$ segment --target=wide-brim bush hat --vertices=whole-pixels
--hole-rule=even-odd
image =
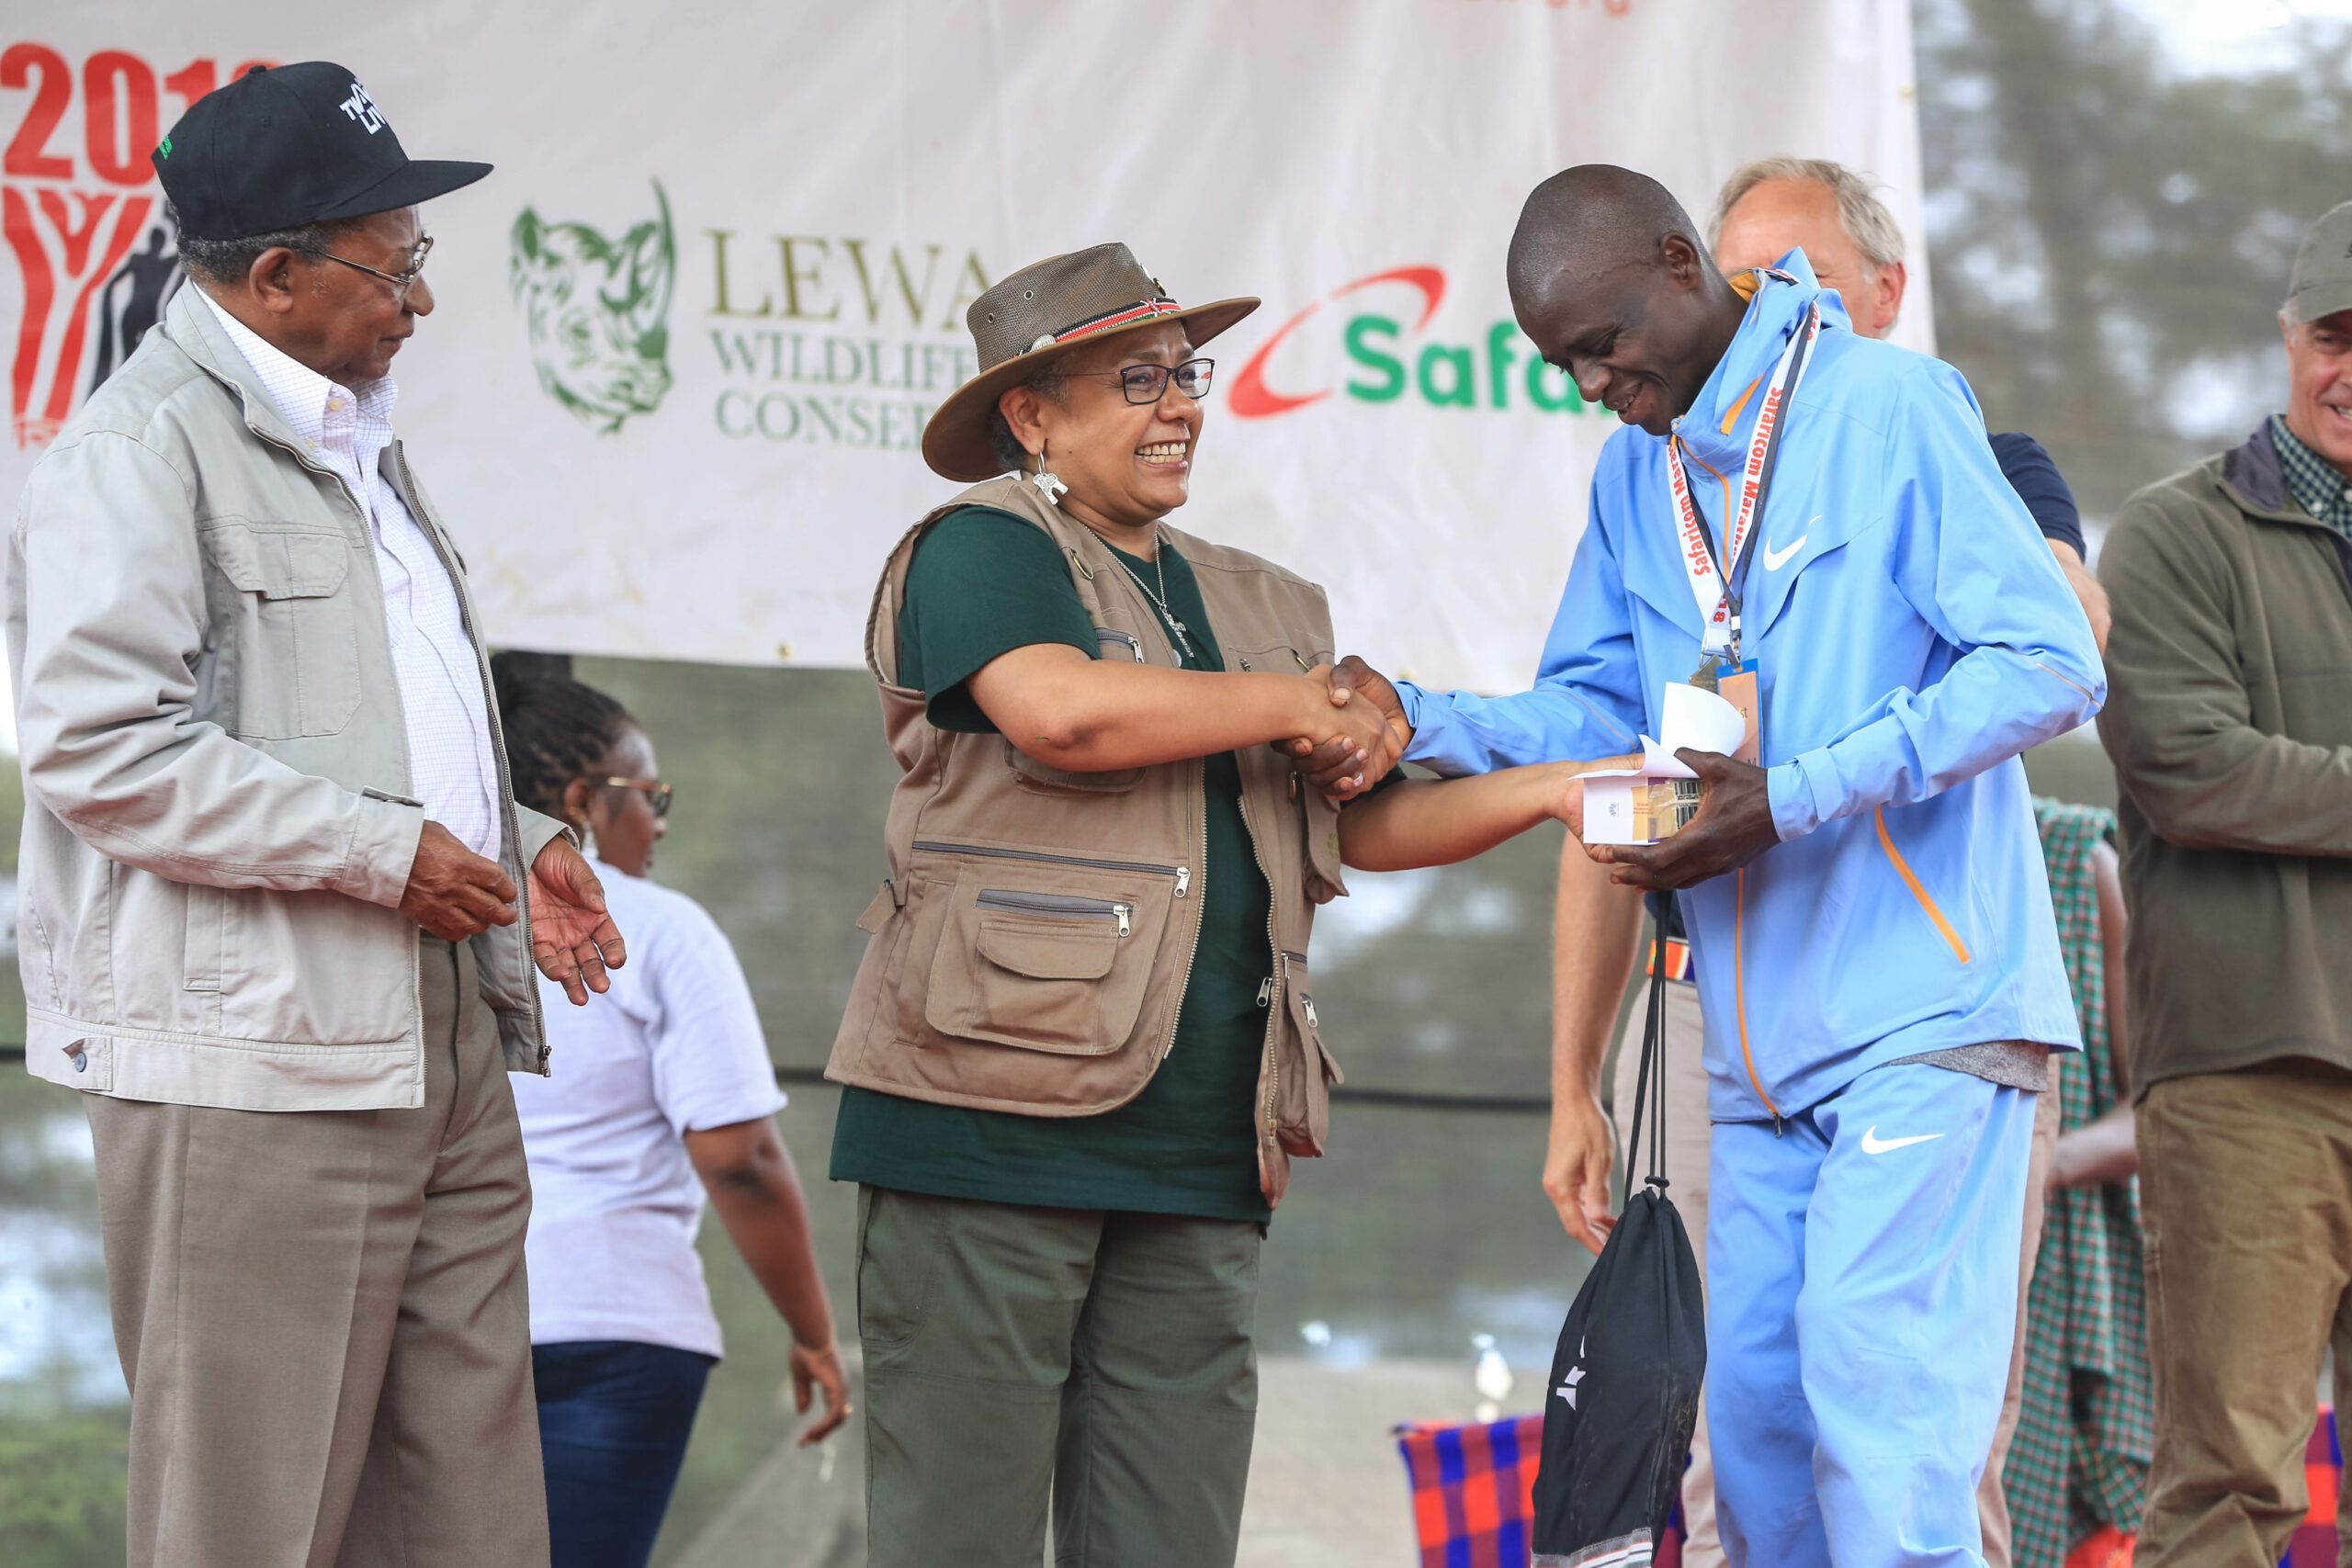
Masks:
[[[1143,269],[1125,244],[1114,243],[1048,258],[1012,274],[973,301],[967,317],[978,352],[980,371],[943,402],[926,424],[921,450],[929,468],[948,479],[975,483],[1005,471],[989,439],[988,422],[1004,391],[1034,376],[1056,353],[1110,335],[1178,321],[1188,322],[1193,345],[1201,346],[1260,307],[1258,298],[1236,298],[1182,308]]]

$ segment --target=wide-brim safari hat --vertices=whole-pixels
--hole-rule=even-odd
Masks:
[[[1206,343],[1259,307],[1257,298],[1238,298],[1182,308],[1142,268],[1124,243],[1107,243],[1037,262],[1007,276],[975,300],[967,314],[980,365],[979,372],[946,399],[926,424],[921,449],[927,465],[944,478],[967,483],[987,479],[1005,471],[989,439],[988,422],[1004,391],[1034,376],[1056,353],[1113,334],[1180,320],[1191,323],[1188,335],[1195,347]]]

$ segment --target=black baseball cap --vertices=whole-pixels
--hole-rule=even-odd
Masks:
[[[325,61],[252,71],[194,102],[151,156],[187,235],[201,239],[237,239],[318,221],[357,217],[408,207],[473,183],[492,171],[488,163],[411,160],[370,95],[348,69]]]

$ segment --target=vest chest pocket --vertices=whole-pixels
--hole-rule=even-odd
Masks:
[[[1168,921],[1173,882],[1155,877],[1048,864],[1008,857],[990,864],[967,865],[958,875],[929,979],[925,1021],[943,1034],[1064,1055],[1103,1055],[1119,1050],[1133,1033]]]
[[[1117,794],[1132,790],[1145,776],[1146,769],[1136,768],[1094,773],[1078,773],[1062,770],[1031,757],[1006,739],[1002,743],[1004,760],[1019,788],[1046,795]]]
[[[347,726],[360,703],[358,615],[349,583],[351,547],[341,533],[228,520],[202,525],[201,545],[219,579],[209,595],[219,651],[232,665],[232,733],[246,739],[282,739],[338,734]]]

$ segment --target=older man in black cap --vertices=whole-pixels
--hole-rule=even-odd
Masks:
[[[53,443],[24,492],[7,570],[7,616],[28,797],[20,925],[32,1070],[84,1092],[96,1147],[115,1333],[132,1398],[128,1562],[186,1568],[548,1562],[522,1260],[529,1188],[506,1071],[547,1069],[532,959],[581,1003],[623,954],[595,878],[555,822],[514,806],[462,560],[392,436],[390,361],[433,304],[416,204],[481,177],[488,165],[410,161],[368,91],[341,66],[316,62],[253,73],[197,102],[154,152],[193,287]]]

